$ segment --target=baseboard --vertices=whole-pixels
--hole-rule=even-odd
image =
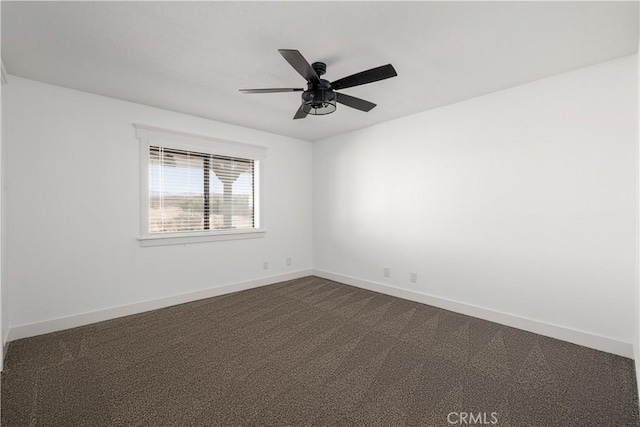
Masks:
[[[9,341],[5,341],[3,345],[3,349],[2,358],[0,365],[0,371],[3,371],[5,364],[7,354],[9,345]]]
[[[2,335],[1,337],[2,339],[2,343],[1,341],[3,351],[2,352],[2,357],[0,360],[0,372],[3,371],[8,351],[9,343],[9,330],[7,327],[7,330],[3,337]]]
[[[421,303],[482,319],[542,335],[629,358],[634,358],[634,349],[631,343],[624,342],[598,335],[557,325],[547,323],[464,303],[392,286],[316,269],[312,272],[316,276],[365,289]]]
[[[634,343],[633,346],[634,358],[636,381],[636,386],[638,391],[638,395],[637,395],[640,399],[640,353],[639,355],[640,348],[639,348],[637,343]]]
[[[306,269],[289,273],[264,277],[248,281],[230,284],[151,300],[89,312],[33,323],[16,326],[10,328],[7,342],[57,331],[63,330],[107,320],[189,302],[268,285],[312,275],[314,270]]]

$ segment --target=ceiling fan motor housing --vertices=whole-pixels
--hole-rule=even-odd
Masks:
[[[326,72],[326,64],[322,62],[314,62],[312,65],[312,67],[318,76],[321,76],[325,74]]]
[[[307,89],[302,93],[303,111],[308,114],[315,115],[323,115],[333,113],[336,109],[336,95],[331,88],[330,82],[324,79],[320,79],[320,84],[308,83]],[[317,64],[325,65],[321,63],[313,63],[314,69]]]

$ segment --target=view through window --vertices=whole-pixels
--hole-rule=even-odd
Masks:
[[[149,230],[151,234],[216,230],[251,229],[255,228],[254,205],[255,164],[253,160],[166,148],[158,146],[149,146]]]

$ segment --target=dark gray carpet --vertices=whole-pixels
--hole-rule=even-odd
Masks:
[[[496,427],[554,426],[637,426],[639,418],[633,362],[627,359],[455,313],[314,277],[310,277],[13,342],[10,346],[2,379],[2,426],[212,426],[225,425],[422,426],[443,427],[460,424],[461,411],[467,421],[498,421]]]

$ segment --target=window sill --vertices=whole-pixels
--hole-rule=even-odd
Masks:
[[[146,236],[138,239],[141,247],[187,244],[208,242],[246,239],[261,238],[265,236],[265,230],[261,229],[255,230],[239,230],[211,232],[206,234],[202,233],[177,233],[161,235]]]

